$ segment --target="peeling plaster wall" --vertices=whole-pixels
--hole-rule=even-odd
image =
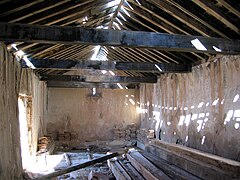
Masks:
[[[31,151],[34,155],[37,149],[37,141],[39,135],[45,134],[44,118],[46,111],[46,83],[39,81],[38,77],[35,75],[31,69],[21,69],[20,65],[12,55],[13,54],[8,53],[6,47],[3,43],[0,43],[0,138],[1,136],[0,145],[0,179],[15,179],[22,179],[21,147],[20,144],[20,135],[18,114],[18,98],[19,94],[32,97],[32,115],[30,133],[30,139]]]
[[[240,56],[224,56],[213,59],[213,61],[194,67],[191,73],[185,74],[167,74],[161,76],[156,84],[143,84],[140,89],[140,100],[142,112],[141,115],[141,127],[155,129],[156,131],[156,137],[166,142],[177,143],[234,160],[240,161],[240,97]]]
[[[133,99],[136,104],[139,97],[139,90],[123,90],[99,89],[103,96],[99,98],[95,97],[89,97],[90,89],[82,88],[75,89],[53,88],[48,88],[48,104],[47,125],[47,129],[48,133],[63,133],[64,131],[76,133],[77,134],[77,138],[80,142],[100,140],[113,140],[113,129],[115,125],[121,125],[125,126],[129,124],[134,123],[139,125],[139,115],[136,110],[136,105],[132,105],[129,99]],[[133,95],[134,97],[130,96]]]
[[[5,45],[0,42],[0,179],[5,180],[22,179],[21,172],[22,174],[22,168],[20,150],[20,137],[18,117],[18,95],[19,89],[20,75],[21,69],[19,65],[12,56],[7,53]]]
[[[46,135],[46,128],[45,121],[47,109],[46,111],[47,104],[46,106],[47,98],[47,90],[46,83],[42,81],[39,81],[39,78],[33,73],[31,69],[22,69],[21,77],[20,90],[20,94],[22,94],[31,97],[32,101],[32,111],[31,126],[29,130],[29,133],[31,137],[31,147],[30,151],[31,151],[33,156],[36,151],[37,151],[37,146],[38,138],[44,135]]]

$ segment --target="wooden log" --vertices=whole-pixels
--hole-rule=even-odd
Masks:
[[[170,180],[171,178],[165,174],[165,173],[150,162],[138,152],[136,151],[130,151],[127,155],[127,157],[133,166],[142,174],[145,179],[150,180]]]
[[[43,180],[50,179],[54,177],[55,177],[75,171],[89,166],[93,165],[97,163],[100,163],[112,158],[120,155],[122,153],[118,152],[117,152],[110,154],[93,160],[74,166],[70,167],[66,169],[60,170],[41,177],[35,178],[35,180]]]

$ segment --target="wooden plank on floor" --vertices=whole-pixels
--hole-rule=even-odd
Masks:
[[[129,154],[128,152],[127,157],[131,163],[142,175],[145,179],[150,180],[170,180],[171,178],[165,174],[162,170],[158,168],[149,161],[138,152],[136,151],[129,151]]]
[[[119,162],[122,166],[127,172],[130,176],[131,176],[132,180],[145,180],[143,176],[133,167],[129,161],[128,162],[124,162],[120,161]]]

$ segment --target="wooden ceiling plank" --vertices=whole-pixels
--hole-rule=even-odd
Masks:
[[[240,12],[232,6],[225,0],[216,0],[220,3],[231,12],[237,16],[238,17],[240,17]]]
[[[41,18],[39,18],[33,21],[29,22],[29,24],[40,24],[38,23],[42,21],[58,15],[73,9],[84,5],[95,1],[93,0],[89,0],[87,1],[86,1],[82,3],[77,4],[61,10],[57,12],[55,12],[46,16],[44,16]]]
[[[192,0],[193,2],[203,9],[209,14],[213,16],[217,19],[223,23],[228,27],[239,34],[239,28],[234,25],[234,24],[229,21],[225,14],[215,7],[211,2],[204,0],[198,1],[200,0]]]
[[[15,12],[29,7],[41,2],[45,0],[36,0],[34,1],[21,6],[19,6],[16,8],[10,10],[6,12],[0,14],[0,16],[6,16]]]
[[[170,3],[185,13],[198,21],[204,25],[218,34],[222,37],[225,38],[230,38],[228,37],[223,33],[216,28],[212,26],[212,25],[207,22],[206,22],[200,18],[199,17],[188,10],[173,0],[166,0]]]
[[[210,31],[207,31],[206,27],[205,27],[198,22],[193,18],[192,17],[187,15],[175,7],[171,5],[165,0],[147,0],[147,1],[152,3],[161,8],[172,16],[188,26],[193,29],[197,32],[204,36],[209,37],[211,36]]]
[[[12,23],[15,23],[24,19],[32,16],[37,14],[48,10],[61,5],[66,3],[72,0],[64,0],[57,3],[54,3],[54,4],[38,10],[36,10],[23,16],[17,18],[8,22]]]
[[[143,6],[141,6],[134,1],[135,0],[130,0],[131,2],[132,3],[136,6],[142,9],[158,19],[163,22],[174,28],[183,33],[183,34],[190,35],[189,33],[182,29],[178,26],[172,23],[159,15],[153,12],[149,9]],[[150,5],[149,5],[150,7],[152,6]]]

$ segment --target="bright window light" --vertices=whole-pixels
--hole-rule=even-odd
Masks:
[[[161,73],[162,71],[162,70],[156,63],[155,66]]]
[[[204,144],[205,138],[205,136],[203,136],[201,143],[202,144]]]
[[[109,73],[113,76],[115,76],[115,73],[114,72],[110,70]]]
[[[227,123],[228,122],[230,121],[233,115],[233,110],[229,110],[226,117],[224,121],[225,126]]]
[[[203,44],[196,38],[197,39],[192,40],[191,42],[196,49],[199,50],[206,51],[207,50]]]
[[[213,49],[218,52],[221,52],[222,50],[214,46],[213,45]]]
[[[114,22],[112,23],[120,30],[121,30],[120,25],[119,27],[118,23]]]
[[[178,124],[179,126],[183,125],[185,118],[186,117],[182,115],[181,117],[180,115],[179,123]]]
[[[101,74],[106,74],[108,72],[105,70],[100,71],[103,73]]]
[[[19,56],[23,56],[25,53],[21,50],[20,50],[16,52],[16,55]]]
[[[92,95],[96,95],[96,88],[92,88]]]
[[[235,95],[235,96],[233,100],[234,103],[238,101],[237,100],[239,99],[239,94]]]
[[[236,128],[234,129],[238,129],[240,125],[239,123],[235,123],[234,127]]]
[[[93,56],[92,54],[91,60],[96,60],[97,58],[98,53],[101,47],[102,46],[99,45],[95,46]]]
[[[134,103],[133,99],[129,99],[129,100],[133,106],[134,104],[135,106],[135,101]]]
[[[201,108],[202,107],[204,103],[202,101],[200,104],[199,102],[198,108]]]
[[[234,117],[235,117],[239,118],[240,116],[240,110],[235,110],[234,113]]]
[[[30,61],[27,57],[26,54],[23,58],[23,59],[26,63],[27,66],[33,69],[37,69],[36,68]]]
[[[18,50],[17,45],[15,44],[11,44],[11,48],[12,47],[16,50]]]
[[[117,86],[121,89],[122,89],[124,88],[120,85],[122,84],[117,83]]]
[[[121,8],[127,16],[131,17],[129,13],[124,9],[124,7]]]
[[[112,1],[108,3],[107,2],[106,8],[112,7],[118,5],[119,4],[121,0],[114,0]]]
[[[217,105],[217,104],[219,100],[219,98],[215,100],[214,101],[212,104],[213,106]]]
[[[140,2],[137,0],[135,1],[141,6]]]
[[[126,1],[128,0],[125,0],[126,3],[128,7],[132,10],[134,10],[131,5]]]
[[[186,115],[185,122],[186,126],[189,126],[191,118],[191,114],[187,114],[189,115]]]

